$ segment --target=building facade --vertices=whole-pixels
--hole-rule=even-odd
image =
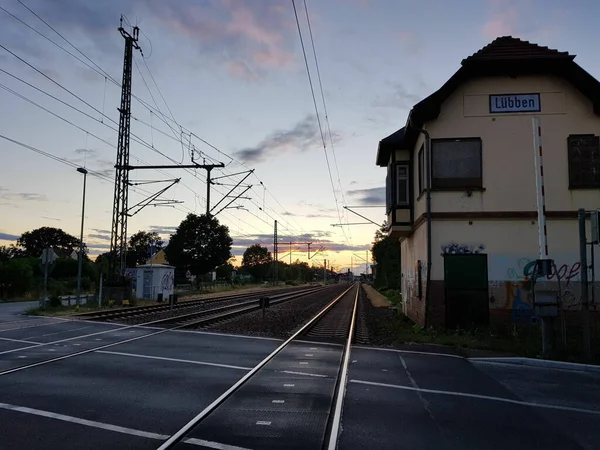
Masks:
[[[533,117],[540,118],[543,147],[543,166],[549,258],[556,260],[553,274],[538,281],[558,292],[562,309],[577,310],[580,306],[580,267],[577,208],[600,209],[600,83],[573,61],[575,56],[510,37],[501,37],[463,61],[459,70],[437,91],[414,106],[404,127],[379,142],[376,163],[388,171],[386,184],[388,233],[400,239],[403,305],[406,314],[420,325],[458,327],[508,320],[516,322],[535,321],[531,298],[531,278],[539,250],[538,240],[536,167],[534,153]],[[430,135],[430,159],[426,152],[425,133]],[[429,164],[431,189],[428,197],[426,168]]]

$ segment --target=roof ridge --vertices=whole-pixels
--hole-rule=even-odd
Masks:
[[[497,38],[470,56],[462,60],[461,65],[479,61],[502,60],[541,59],[568,59],[572,60],[576,57],[565,51],[561,51],[544,46],[512,36],[506,35]]]

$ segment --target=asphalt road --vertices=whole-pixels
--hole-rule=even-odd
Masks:
[[[131,449],[153,449],[192,418],[281,343],[277,340],[193,332],[175,332],[83,322],[60,322],[0,332],[0,449],[126,448]],[[600,441],[600,374],[546,369],[472,361],[460,357],[431,354],[376,350],[354,347],[344,408],[340,449],[507,449],[597,449]],[[285,414],[277,414],[278,403],[262,407],[270,411],[270,439],[280,439],[282,449],[295,437],[276,424],[278,420],[286,421]],[[187,443],[186,448],[214,448],[233,450],[232,443],[212,441],[205,435]],[[259,448],[250,438],[245,447],[237,431],[236,448]],[[226,432],[210,437],[228,441]],[[313,375],[319,375],[320,365],[311,366]],[[314,376],[307,376],[300,382],[310,384]],[[256,404],[264,403],[264,396],[257,395]],[[243,399],[252,409],[252,397]]]

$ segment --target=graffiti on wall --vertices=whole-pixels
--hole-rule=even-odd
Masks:
[[[163,275],[161,282],[161,289],[164,291],[171,291],[173,290],[174,282],[174,276],[173,272],[168,272]]]
[[[524,289],[522,284],[519,283],[505,282],[506,292],[506,298],[504,308],[507,309],[511,309],[512,318],[515,323],[528,324],[535,323],[537,318],[534,312],[532,295],[531,291]]]
[[[454,243],[449,243],[441,246],[442,251],[441,256],[449,254],[478,254],[482,253],[485,249],[485,245],[481,244],[475,245],[460,244]]]
[[[581,262],[575,262],[571,264],[556,264],[556,266],[551,274],[538,280],[556,281],[565,282],[567,286],[572,280],[576,279],[580,276]],[[507,274],[508,279],[512,281],[527,281],[533,276],[536,265],[536,259],[520,258],[517,263],[516,267],[512,267],[508,269]]]
[[[538,320],[534,313],[531,282],[536,268],[536,260],[524,257],[518,259],[507,271],[506,276],[508,280],[503,282],[505,286],[505,302],[503,308],[512,310],[512,318],[515,323],[534,323]],[[560,283],[559,294],[559,299],[563,307],[570,307],[578,301],[571,291],[571,282],[579,280],[581,269],[581,262],[561,263],[557,262],[550,275],[537,278],[535,283]],[[501,281],[489,281],[490,288],[500,288]]]

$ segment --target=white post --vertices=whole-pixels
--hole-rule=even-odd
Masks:
[[[537,202],[538,224],[539,252],[539,259],[548,259],[548,245],[546,221],[545,195],[542,150],[541,121],[539,117],[532,118],[533,130],[534,156],[535,165]]]
[[[102,295],[103,281],[103,277],[101,272],[100,277],[99,291],[98,302],[98,306],[100,309],[102,302]]]

